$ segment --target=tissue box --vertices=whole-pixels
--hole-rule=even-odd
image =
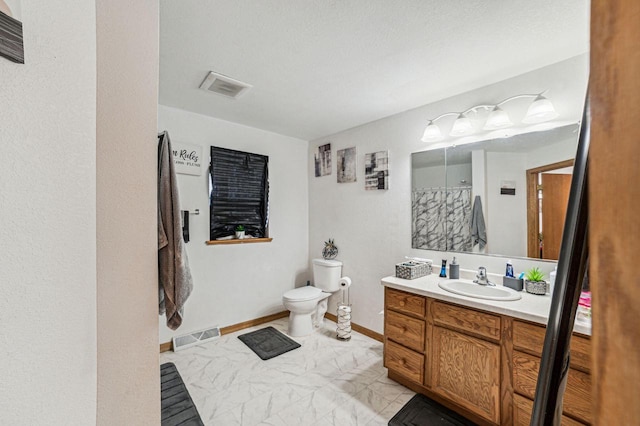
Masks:
[[[503,276],[503,286],[508,287],[517,291],[522,291],[523,289],[523,279],[514,278],[510,277]]]
[[[398,264],[397,263],[395,267],[396,271],[396,277],[410,280],[422,277],[430,274],[432,269],[430,263],[426,263],[409,261]]]

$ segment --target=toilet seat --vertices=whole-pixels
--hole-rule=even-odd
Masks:
[[[284,293],[283,299],[294,302],[298,301],[299,302],[311,300],[318,298],[322,292],[320,289],[312,286],[305,286],[290,290]]]

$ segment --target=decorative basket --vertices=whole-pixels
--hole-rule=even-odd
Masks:
[[[432,272],[432,267],[431,263],[416,262],[412,261],[409,261],[398,264],[397,263],[395,267],[396,273],[396,277],[410,280],[422,277],[428,275]]]
[[[547,290],[547,282],[545,281],[531,281],[525,280],[525,288],[526,292],[537,295],[542,295],[546,294]]]

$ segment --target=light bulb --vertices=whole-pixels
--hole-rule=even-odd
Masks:
[[[443,139],[442,133],[437,125],[432,122],[434,121],[429,121],[427,126],[421,139],[425,143],[438,141]]]
[[[526,115],[522,121],[524,123],[530,124],[531,123],[538,123],[554,119],[559,115],[556,111],[552,103],[548,99],[541,95],[538,95],[534,101],[529,107]]]
[[[506,111],[502,110],[500,107],[496,106],[491,112],[488,117],[486,122],[483,128],[485,130],[494,130],[506,127],[513,125]]]
[[[463,115],[464,114],[459,114],[456,120],[453,125],[450,135],[455,136],[462,136],[467,135],[473,133],[474,129],[470,119]]]

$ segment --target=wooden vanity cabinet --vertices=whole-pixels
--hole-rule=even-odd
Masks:
[[[508,425],[529,425],[545,332],[544,326],[417,295],[385,287],[384,365],[389,369],[389,377],[454,409],[479,424]],[[588,337],[574,335],[571,342],[571,366],[564,398],[562,425],[589,425],[591,421],[590,342]]]

